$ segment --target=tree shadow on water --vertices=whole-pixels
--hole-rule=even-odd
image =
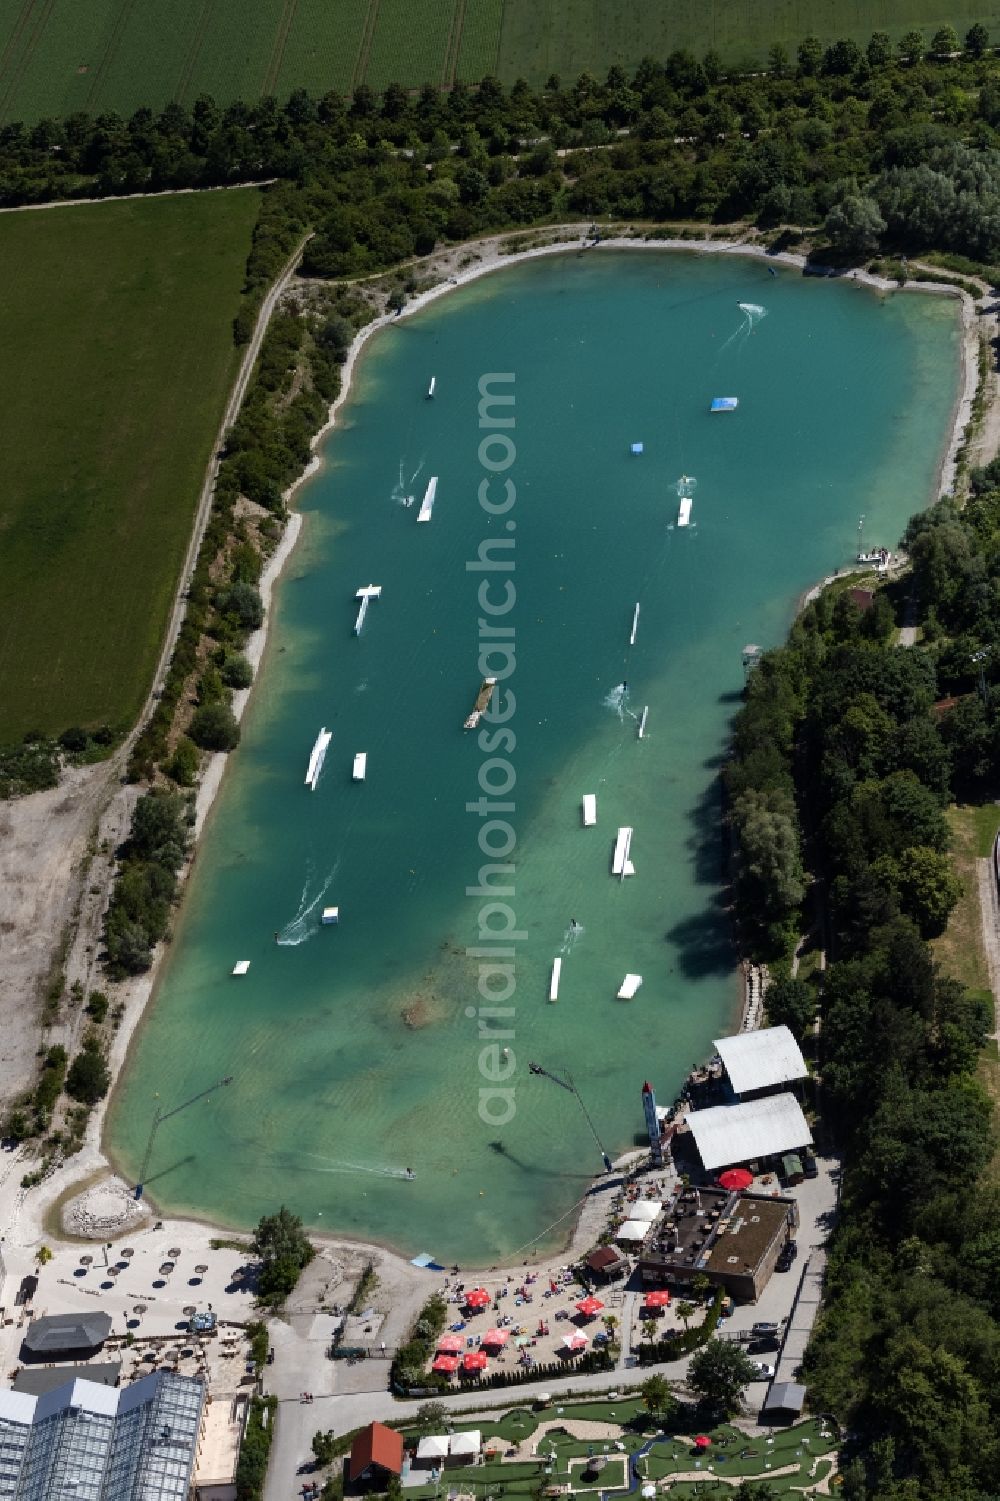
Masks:
[[[666,931],[665,938],[677,948],[679,966],[686,977],[695,978],[732,973],[736,963],[730,915],[728,909],[730,898],[725,860],[725,846],[722,821],[722,786],[718,776],[713,776],[706,785],[689,813],[690,833],[685,844],[692,855],[695,883],[704,890],[704,900],[699,911],[681,919]]]

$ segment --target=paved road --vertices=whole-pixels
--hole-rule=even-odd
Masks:
[[[271,1327],[276,1362],[266,1370],[265,1389],[280,1399],[264,1501],[289,1501],[300,1491],[299,1466],[311,1459],[311,1437],[319,1428],[343,1432],[372,1421],[412,1417],[416,1403],[397,1400],[386,1391],[387,1362],[372,1358],[351,1370],[351,1378],[369,1377],[371,1390],[346,1393],[337,1387],[345,1372],[325,1355],[333,1325],[327,1316],[299,1316]],[[823,1247],[836,1209],[840,1165],[833,1159],[819,1159],[819,1177],[805,1181],[794,1192],[800,1206],[799,1257],[790,1274],[775,1274],[757,1303],[738,1307],[726,1325],[727,1333],[748,1330],[755,1321],[790,1321],[778,1366],[778,1380],[794,1379],[818,1309],[825,1254]],[[490,1394],[478,1401],[465,1392],[442,1398],[449,1410],[504,1411],[541,1388],[556,1396],[574,1393],[580,1396],[637,1387],[654,1371],[677,1383],[685,1378],[687,1360],[650,1367],[622,1368],[612,1374],[579,1375]],[[637,1319],[641,1296],[637,1289],[626,1290],[620,1311],[625,1349],[627,1324]],[[768,1387],[762,1382],[749,1388],[748,1405],[752,1412],[761,1408]],[[311,1390],[314,1400],[309,1405],[300,1401],[302,1390]]]

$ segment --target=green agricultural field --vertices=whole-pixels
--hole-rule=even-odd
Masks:
[[[135,718],[150,686],[190,533],[203,477],[238,361],[231,330],[260,196],[254,189],[0,213],[0,568],[0,744],[15,740],[32,728],[54,733],[76,724],[126,726]]]
[[[0,121],[26,120],[78,110],[130,112],[140,105],[160,108],[172,99],[188,105],[203,91],[221,102],[273,93],[281,98],[300,85],[315,93],[350,90],[362,81],[380,89],[393,80],[416,88],[427,81],[446,87],[457,77],[472,81],[493,72],[509,83],[520,77],[539,85],[553,72],[570,81],[585,69],[603,75],[613,62],[632,67],[646,54],[661,57],[680,47],[702,54],[713,47],[734,65],[760,65],[776,40],[792,50],[810,32],[826,43],[848,35],[864,43],[875,29],[885,29],[896,39],[915,26],[929,36],[946,20],[963,36],[970,25],[981,20],[1000,42],[1000,0],[961,0],[957,7],[935,0],[777,0],[86,0],[0,0]]]

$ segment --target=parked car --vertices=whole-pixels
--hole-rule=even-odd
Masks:
[[[810,1179],[815,1179],[818,1175],[818,1167],[814,1153],[808,1149],[804,1149],[801,1154],[802,1167],[805,1178]]]
[[[751,1327],[751,1336],[755,1338],[771,1336],[776,1338],[780,1336],[781,1328],[780,1323],[771,1321],[757,1321]]]
[[[760,1361],[752,1361],[757,1373],[756,1379],[763,1380],[771,1380],[775,1377],[776,1370],[775,1366],[766,1362]]]
[[[791,1267],[798,1253],[796,1240],[789,1240],[780,1251],[776,1264],[776,1270],[780,1272],[787,1272]]]
[[[753,1355],[772,1352],[779,1349],[780,1341],[777,1335],[755,1338],[747,1345],[747,1353]]]

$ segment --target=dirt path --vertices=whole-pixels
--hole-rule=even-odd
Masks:
[[[993,1038],[1000,1038],[1000,903],[992,857],[976,861],[978,878],[982,920],[981,925],[983,942],[994,1000],[994,1023]]]

